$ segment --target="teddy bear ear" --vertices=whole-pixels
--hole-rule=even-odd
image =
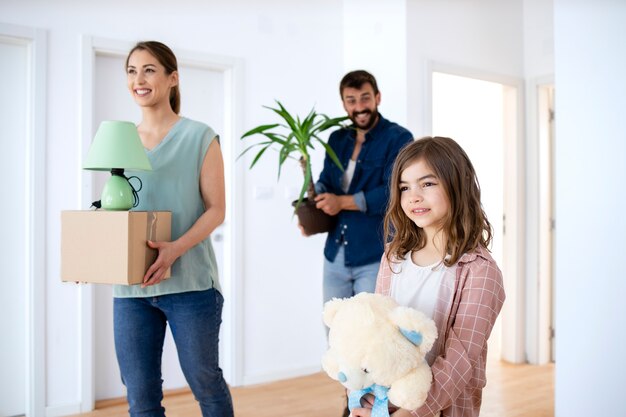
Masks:
[[[422,343],[423,339],[423,337],[421,333],[417,331],[404,329],[403,328],[399,328],[400,331],[403,336],[416,346],[418,346]]]
[[[324,304],[323,315],[323,321],[327,327],[331,327],[333,319],[338,311],[344,303],[345,301],[344,299],[334,298]]]
[[[432,347],[437,337],[437,329],[434,321],[421,312],[414,309],[402,306],[399,306],[390,312],[390,319],[398,327],[400,332],[412,343],[419,347],[420,351],[424,354],[428,353]]]

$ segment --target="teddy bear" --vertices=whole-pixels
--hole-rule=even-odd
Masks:
[[[391,297],[378,294],[360,293],[351,298],[329,300],[324,306],[323,321],[329,327],[328,342],[329,347],[322,360],[322,367],[331,378],[340,381],[349,391],[349,410],[360,406],[360,398],[367,393],[375,394],[375,399],[372,409],[372,416],[388,416],[388,401],[401,408],[411,410],[419,408],[425,401],[432,382],[432,374],[425,357],[432,347],[437,337],[437,329],[434,321],[421,312],[408,307],[399,306]]]

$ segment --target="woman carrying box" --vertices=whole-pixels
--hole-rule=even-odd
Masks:
[[[162,400],[161,358],[167,322],[171,329],[184,375],[205,417],[234,416],[231,396],[218,364],[218,339],[223,302],[210,235],[225,219],[225,198],[223,163],[218,137],[207,125],[180,116],[179,78],[176,57],[167,45],[154,41],[138,43],[129,53],[126,62],[128,89],[142,111],[142,119],[137,128],[153,170],[136,174],[142,181],[141,199],[136,210],[172,211],[172,242],[148,242],[149,246],[158,250],[158,257],[146,273],[141,286],[114,286],[114,329],[116,353],[123,383],[126,387],[131,417],[148,416],[157,417],[165,416]],[[171,277],[164,280],[164,275],[171,266]]]

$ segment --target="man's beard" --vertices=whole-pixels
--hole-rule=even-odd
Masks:
[[[368,109],[360,112],[355,112],[350,115],[350,119],[354,124],[357,128],[364,130],[369,130],[376,124],[378,117],[378,113],[376,108],[372,111]],[[357,122],[357,116],[361,114],[369,114],[369,119],[365,125],[361,124]]]

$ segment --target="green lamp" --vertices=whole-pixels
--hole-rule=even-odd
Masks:
[[[136,170],[151,171],[152,168],[138,134],[136,127],[133,123],[124,121],[103,121],[99,126],[84,163],[83,169],[99,171],[111,171],[111,176],[104,186],[101,197],[101,208],[108,210],[128,210],[138,205],[138,197],[137,193],[142,187],[137,190],[130,184],[129,179],[134,177],[127,178],[124,174],[124,170]]]

